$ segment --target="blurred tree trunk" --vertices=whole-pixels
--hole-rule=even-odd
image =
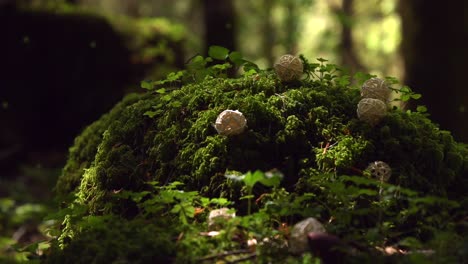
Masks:
[[[285,19],[285,31],[286,37],[285,41],[286,53],[295,54],[297,53],[297,43],[298,29],[299,17],[300,17],[298,5],[297,0],[290,0],[285,2],[285,6],[287,11]]]
[[[402,52],[405,62],[405,83],[424,96],[416,103],[427,105],[433,120],[441,125],[442,129],[451,130],[457,140],[468,142],[468,90],[467,83],[468,39],[468,1],[455,1],[445,4],[435,1],[413,0],[399,0],[399,9],[402,19]]]
[[[138,2],[138,0],[128,0],[124,2],[126,3],[125,4],[126,14],[130,16],[135,18],[140,17],[140,14],[139,9],[140,5]]]
[[[342,0],[341,6],[331,4],[330,7],[339,22],[341,29],[340,42],[338,46],[338,49],[340,57],[340,64],[350,71],[350,74],[360,71],[365,72],[367,71],[366,67],[361,63],[359,58],[356,53],[352,35],[353,22],[355,18],[354,13],[354,0]]]
[[[203,0],[202,3],[204,15],[205,41],[205,54],[207,54],[209,46],[216,45],[222,46],[231,50],[236,50],[236,44],[235,33],[236,27],[235,18],[235,10],[232,0]]]
[[[270,67],[273,67],[274,62],[273,46],[275,42],[275,32],[274,25],[271,14],[273,8],[274,0],[264,0],[263,3],[264,8],[262,13],[263,21],[262,27],[264,35],[262,39],[262,45],[265,57]]]

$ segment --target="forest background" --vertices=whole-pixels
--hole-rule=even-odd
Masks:
[[[440,125],[441,129],[450,130],[457,141],[468,142],[468,92],[466,82],[468,51],[468,2],[459,0],[446,4],[434,1],[412,0],[261,0],[255,1],[233,0],[27,0],[12,1],[3,0],[0,4],[0,29],[2,42],[0,46],[0,192],[0,248],[13,243],[34,241],[34,231],[48,212],[56,205],[52,201],[53,187],[66,159],[67,149],[82,129],[112,107],[128,91],[139,91],[140,80],[160,78],[172,70],[182,68],[184,64],[197,54],[206,55],[210,46],[217,45],[241,52],[247,58],[263,68],[271,67],[279,56],[286,53],[303,54],[309,58],[325,58],[351,73],[368,72],[382,77],[393,76],[424,96],[417,102],[426,106],[432,120]],[[95,36],[105,32],[121,36],[105,43],[114,43],[111,48],[103,47]],[[60,30],[52,25],[67,24],[66,16],[79,17],[79,22]],[[110,53],[99,61],[81,49],[80,45],[101,54]],[[144,34],[159,34],[163,37],[154,40]],[[36,42],[42,42],[44,49],[35,48]],[[167,44],[154,47],[162,38]],[[30,233],[21,235],[19,231],[30,229]],[[147,32],[153,25],[157,30]],[[101,70],[108,69],[119,68],[114,71]],[[155,22],[156,17],[165,19]],[[95,34],[82,33],[87,30]],[[96,98],[89,100],[90,94]]]

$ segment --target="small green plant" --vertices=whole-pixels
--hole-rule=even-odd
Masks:
[[[229,179],[237,181],[242,181],[247,189],[247,194],[240,199],[248,199],[248,213],[250,216],[251,212],[252,203],[252,199],[255,198],[253,194],[253,189],[256,183],[260,183],[268,187],[278,187],[283,177],[283,174],[275,170],[264,173],[264,172],[258,170],[252,173],[250,171],[243,175],[237,175],[240,173],[232,172],[228,172],[224,175]]]
[[[227,71],[234,67],[236,71],[242,67],[246,76],[254,74],[260,71],[260,70],[256,64],[243,58],[240,52],[232,51],[220,46],[210,46],[208,53],[208,57],[204,58],[203,56],[197,55],[191,58],[188,62],[185,70],[169,73],[166,78],[166,79],[154,81],[149,80],[141,82],[140,86],[142,88],[155,93],[164,94],[166,89],[160,87],[175,87],[172,89],[175,89],[186,83],[199,82],[208,76],[212,76],[220,78],[227,78]]]

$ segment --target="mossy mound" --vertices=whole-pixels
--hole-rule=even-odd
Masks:
[[[226,78],[222,72],[230,67],[220,63],[206,68],[202,58],[195,58],[188,70],[170,75],[166,80],[155,82],[156,87],[143,83],[142,87],[150,89],[148,93],[128,95],[108,113],[85,129],[70,149],[69,158],[56,187],[60,198],[74,194],[62,213],[60,233],[46,259],[50,263],[71,261],[80,252],[89,252],[90,262],[107,255],[112,256],[115,262],[132,260],[150,263],[155,260],[196,263],[227,251],[245,250],[248,238],[256,237],[259,242],[256,252],[259,262],[283,259],[298,263],[300,257],[292,256],[285,245],[288,236],[279,231],[278,223],[292,224],[299,217],[317,217],[329,222],[326,231],[362,242],[372,248],[378,243],[395,243],[409,236],[417,236],[421,241],[428,242],[438,230],[449,231],[458,238],[448,214],[460,219],[460,208],[466,208],[465,189],[468,185],[468,147],[454,141],[449,132],[440,130],[424,113],[407,111],[393,107],[377,125],[371,126],[357,118],[356,107],[361,98],[359,88],[350,84],[346,76],[335,76],[336,66],[323,64],[310,64],[302,57],[307,78],[301,81],[282,83],[273,71],[247,70],[240,78]],[[234,171],[243,173],[256,170],[268,171],[276,168],[284,174],[281,186],[268,191],[259,186],[242,187],[242,182],[234,180]],[[226,136],[218,134],[214,126],[217,116],[226,109],[239,110],[247,120],[247,128],[239,135]],[[205,220],[211,209],[233,205],[239,214],[216,237],[203,235],[208,228]],[[365,171],[369,163],[381,160],[393,168],[388,185],[370,178]],[[258,212],[251,213],[252,197],[258,198],[255,206]],[[161,238],[145,237],[146,233],[160,233]],[[245,194],[252,194],[245,210]],[[252,177],[265,177],[260,173],[246,173]],[[114,234],[112,230],[122,230],[122,234]],[[374,260],[373,254],[363,255]],[[103,242],[96,243],[102,236]]]
[[[393,175],[389,182],[416,190],[454,197],[462,196],[468,170],[468,151],[466,147],[453,141],[449,133],[438,129],[425,115],[416,112],[408,113],[395,108],[376,126],[372,127],[358,120],[356,116],[356,106],[360,98],[358,89],[350,87],[349,83],[325,79],[315,79],[283,85],[272,72],[263,72],[253,76],[245,76],[235,79],[208,77],[199,82],[187,84],[179,88],[167,87],[152,93],[128,96],[111,111],[86,129],[75,141],[75,145],[70,150],[70,157],[56,188],[59,194],[77,192],[78,202],[89,205],[90,214],[101,214],[107,211],[119,212],[119,204],[109,204],[115,192],[122,190],[142,191],[145,182],[156,181],[163,185],[175,181],[183,182],[188,190],[196,190],[209,197],[235,197],[237,191],[231,188],[230,181],[224,177],[226,170],[241,171],[278,169],[285,174],[284,186],[291,191],[296,190],[298,180],[314,173],[335,171],[337,175],[355,174],[357,170],[364,170],[370,162],[381,160],[386,162],[393,168]],[[227,108],[241,111],[247,119],[248,129],[242,134],[229,137],[219,135],[213,126],[218,114]]]

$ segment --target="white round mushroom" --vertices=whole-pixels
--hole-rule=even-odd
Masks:
[[[219,114],[217,118],[214,126],[219,134],[228,136],[240,134],[244,131],[246,127],[247,121],[243,114],[239,111],[235,110],[226,110]]]
[[[287,54],[282,56],[281,56],[278,61],[274,64],[274,69],[280,80],[284,82],[288,82],[299,79],[302,75],[303,73],[303,64],[300,58],[293,55]]]
[[[223,225],[223,223],[235,217],[235,212],[231,209],[223,207],[224,208],[217,209],[210,211],[208,218],[208,229],[212,231],[221,229]]]
[[[382,182],[386,182],[390,178],[392,171],[390,166],[386,163],[382,161],[374,161],[368,165],[367,169],[371,174],[372,176],[376,178]]]
[[[372,78],[364,82],[361,89],[361,96],[364,98],[371,98],[378,99],[386,103],[389,101],[389,98],[391,90],[390,90],[386,81],[382,79],[378,78]]]
[[[291,231],[291,234],[289,240],[289,251],[294,254],[301,254],[307,252],[309,247],[308,242],[308,235],[310,232],[325,233],[326,231],[323,225],[315,218],[309,217],[295,224]]]
[[[385,103],[382,101],[378,99],[370,98],[362,98],[358,104],[357,109],[357,115],[360,120],[365,122],[371,125],[375,125],[385,116],[387,111],[387,107]]]

